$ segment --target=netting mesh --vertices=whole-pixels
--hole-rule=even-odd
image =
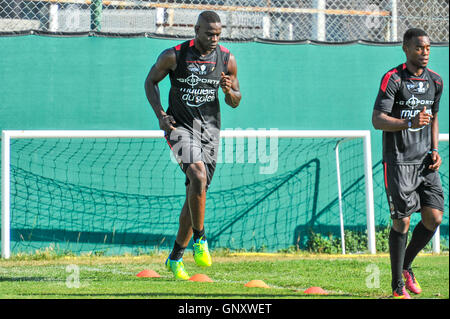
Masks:
[[[433,42],[449,42],[449,0],[412,1],[400,0],[341,0],[335,1],[323,0],[123,0],[0,0],[0,32],[16,32],[26,30],[46,31],[59,33],[92,31],[110,33],[128,34],[133,33],[147,33],[165,36],[190,37],[194,35],[193,27],[200,12],[204,10],[214,10],[220,14],[223,26],[223,37],[236,40],[260,38],[274,40],[310,40],[336,42],[363,40],[379,42],[399,42],[405,30],[411,27],[421,27],[425,29]]]
[[[169,148],[162,139],[13,139],[11,145],[11,249],[13,253],[35,250],[50,246],[62,251],[119,253],[171,248],[178,228],[178,217],[185,200],[184,174],[170,158]],[[311,231],[325,235],[332,233],[339,237],[339,214],[336,167],[334,148],[339,139],[237,139],[223,139],[216,172],[207,196],[205,226],[210,246],[216,248],[275,251],[291,247],[304,248]],[[361,139],[354,139],[340,143],[340,159],[345,227],[349,230],[365,231],[366,227],[364,168]]]
[[[441,180],[442,185],[444,192],[444,213],[442,222],[440,228],[440,233],[441,245],[448,249],[449,245],[449,213],[448,215],[449,209],[449,198],[448,200],[449,192],[449,170],[450,166],[449,159],[449,141],[440,141],[439,144],[439,151],[443,160],[441,167],[439,169]]]

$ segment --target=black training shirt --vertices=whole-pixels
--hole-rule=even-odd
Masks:
[[[389,71],[383,76],[374,108],[391,116],[397,118],[406,119],[404,118],[412,119],[426,106],[426,112],[433,115],[437,113],[439,109],[439,103],[443,88],[443,84],[441,76],[426,67],[420,76],[416,76],[407,71],[406,64],[402,64]],[[393,132],[383,131],[383,161],[389,164],[422,164],[431,147],[431,124],[423,127],[415,129],[411,128],[404,130]]]

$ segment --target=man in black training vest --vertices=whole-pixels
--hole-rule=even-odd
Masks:
[[[179,218],[179,227],[173,249],[166,261],[166,267],[173,272],[175,278],[186,280],[190,278],[184,268],[182,257],[192,235],[194,243],[194,260],[198,266],[210,266],[211,262],[204,227],[206,192],[210,184],[215,170],[221,125],[218,92],[219,87],[224,91],[226,103],[234,108],[240,104],[241,96],[237,74],[236,60],[229,50],[218,44],[222,28],[219,16],[213,11],[204,11],[199,15],[195,28],[195,38],[163,51],[151,69],[145,82],[146,95],[159,121],[160,128],[164,130],[166,139],[186,177],[186,199]],[[171,84],[169,99],[169,106],[166,113],[161,104],[158,83],[169,74]]]
[[[406,62],[389,71],[383,76],[373,112],[372,121],[374,128],[383,131],[383,156],[385,187],[392,220],[393,222],[389,237],[389,243],[392,277],[392,289],[394,298],[409,300],[410,296],[406,289],[415,294],[420,294],[422,290],[412,270],[412,261],[431,239],[442,220],[444,207],[444,196],[438,170],[441,164],[441,158],[438,151],[438,136],[439,132],[438,115],[440,98],[443,90],[443,83],[441,77],[427,67],[430,50],[430,39],[423,30],[414,28],[405,31],[402,48],[406,55]],[[410,243],[406,246],[411,213],[421,212],[421,220],[414,229]]]

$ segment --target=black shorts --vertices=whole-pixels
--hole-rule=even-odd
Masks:
[[[392,219],[399,219],[409,217],[413,212],[418,212],[425,206],[444,211],[444,196],[441,182],[439,172],[431,170],[427,167],[432,163],[428,159],[424,164],[416,165],[403,165],[401,164],[391,165],[384,163],[384,176],[386,193]]]
[[[167,142],[171,149],[176,160],[185,174],[190,164],[199,162],[203,162],[205,166],[207,178],[206,185],[206,189],[208,189],[215,171],[217,159],[219,143],[219,136],[209,136],[205,134],[200,136],[185,128],[181,127],[177,127],[177,129],[172,131],[169,135],[165,134]],[[189,178],[186,176],[185,186],[189,184]]]

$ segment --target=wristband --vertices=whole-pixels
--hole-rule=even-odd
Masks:
[[[434,152],[438,153],[438,149],[433,149],[429,151],[428,154],[432,154]]]

